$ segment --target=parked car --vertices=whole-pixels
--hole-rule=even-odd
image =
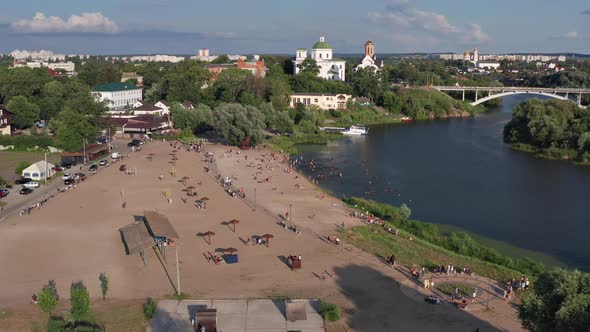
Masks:
[[[24,187],[18,192],[22,195],[27,195],[33,192],[33,189],[25,187]]]
[[[3,188],[1,189],[0,190],[0,198],[2,198],[8,196],[9,192],[8,189]]]
[[[100,161],[99,164],[100,166],[104,166],[108,165],[108,160],[104,159]]]
[[[137,141],[133,141],[131,142],[130,142],[126,145],[129,147],[138,147],[142,144]]]
[[[92,164],[89,169],[89,171],[94,172],[96,172],[98,168],[99,167],[95,164]]]
[[[116,159],[120,158],[122,156],[121,153],[117,152],[113,152],[111,155],[111,158],[115,160]]]
[[[62,175],[62,180],[66,180],[72,178],[72,175],[68,173],[66,173]]]
[[[64,180],[64,185],[67,185],[65,186],[72,184],[76,183],[75,182],[75,180],[71,178],[69,179]]]
[[[39,183],[36,181],[30,181],[32,182],[28,182],[24,184],[23,183],[23,187],[32,188],[37,188],[39,187]]]
[[[15,184],[19,184],[21,185],[32,181],[32,179],[28,178],[22,178],[17,180],[16,179]]]
[[[59,166],[55,166],[53,170],[56,172],[62,172],[63,170],[63,168]]]

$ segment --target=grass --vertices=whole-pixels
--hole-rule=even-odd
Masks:
[[[459,268],[468,267],[477,274],[486,277],[496,280],[508,280],[516,276],[522,275],[522,273],[499,265],[486,262],[470,257],[460,255],[415,237],[413,241],[408,240],[410,234],[400,229],[400,236],[395,236],[387,232],[380,226],[356,226],[340,232],[344,238],[350,241],[356,246],[364,250],[380,257],[385,258],[392,254],[395,255],[396,259],[400,264],[408,266],[416,265],[431,268],[438,265],[443,265],[452,264]]]
[[[439,283],[435,285],[437,289],[446,295],[450,296],[454,294],[456,288],[459,292],[459,293],[464,295],[465,296],[470,297],[472,296],[475,289],[473,287],[461,284],[453,283]]]
[[[265,142],[270,143],[270,148],[276,151],[283,151],[289,154],[296,154],[297,150],[296,145],[307,144],[326,144],[330,141],[340,139],[343,135],[340,133],[331,133],[321,132],[323,133],[311,134],[305,134],[297,133],[290,136],[276,136]]]
[[[15,169],[18,163],[22,161],[28,161],[32,163],[39,161],[44,159],[44,152],[32,152],[10,151],[0,151],[0,176],[4,178],[7,182],[12,183],[12,181],[18,177],[15,173]],[[48,162],[56,164],[56,161],[59,161],[60,155],[59,153],[54,153],[50,154],[47,154],[47,158]]]

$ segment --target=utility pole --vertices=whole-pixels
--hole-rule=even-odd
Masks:
[[[47,152],[44,153],[45,169],[45,182],[47,182],[48,167],[47,162]]]
[[[291,225],[292,226],[293,226],[292,219],[292,204],[290,204],[289,213],[289,221]]]
[[[177,244],[176,247],[176,263],[177,287],[177,294],[179,297],[181,292],[180,289],[180,283],[179,266],[178,249],[180,244]]]
[[[86,155],[85,144],[86,146],[85,142],[85,138],[83,138],[83,164],[86,164]]]

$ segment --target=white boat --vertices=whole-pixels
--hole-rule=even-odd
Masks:
[[[367,135],[368,133],[368,129],[361,125],[355,125],[351,126],[340,132],[343,134],[346,135]]]

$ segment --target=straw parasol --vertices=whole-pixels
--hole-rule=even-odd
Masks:
[[[268,248],[269,246],[269,242],[270,238],[274,238],[274,236],[270,234],[265,234],[260,237],[264,238],[266,240],[266,244]]]
[[[209,198],[205,196],[201,198],[200,201],[208,201],[209,199]]]
[[[186,187],[186,189],[191,190],[195,189],[195,187],[191,185],[191,186]]]
[[[172,160],[175,161],[179,159],[177,157],[173,157]]]
[[[202,233],[203,236],[207,236],[208,240],[209,241],[207,241],[210,246],[211,244],[211,236],[215,235],[215,233],[211,231],[206,231],[208,232]]]
[[[186,181],[186,180],[191,179],[187,176],[183,176],[182,179]]]
[[[150,153],[147,155],[152,157],[156,155],[155,153]]]
[[[240,223],[240,221],[236,219],[234,219],[230,221],[229,220],[228,224],[232,224],[233,226],[233,231],[235,234],[236,228],[236,224]]]

